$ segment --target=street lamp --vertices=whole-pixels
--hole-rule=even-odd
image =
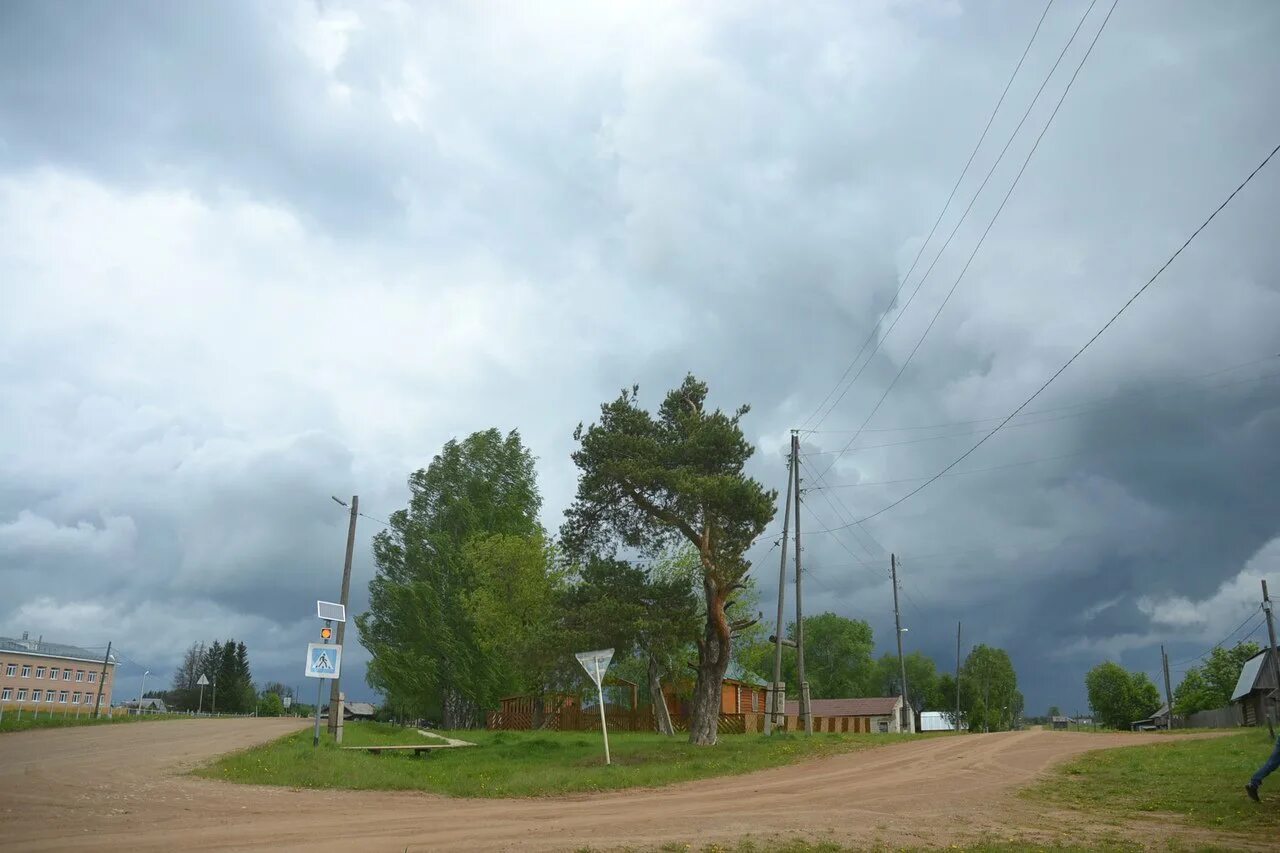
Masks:
[[[142,712],[142,699],[145,693],[145,682],[146,678],[149,674],[149,670],[145,670],[143,674],[137,706],[137,711],[140,716]]]

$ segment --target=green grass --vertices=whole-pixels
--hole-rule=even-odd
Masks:
[[[808,739],[800,736],[724,735],[715,747],[693,747],[681,736],[669,738],[654,734],[616,733],[610,736],[613,766],[605,766],[600,734],[589,732],[454,732],[449,735],[473,742],[478,746],[434,751],[423,758],[403,753],[372,754],[337,749],[325,735],[319,748],[313,748],[310,728],[259,747],[232,754],[193,772],[202,777],[237,782],[311,788],[420,790],[461,797],[524,797],[652,786],[739,773],[919,738],[930,735],[857,734],[817,734]],[[344,745],[418,742],[426,740],[412,731],[374,723],[355,723],[345,726]]]
[[[861,847],[847,846],[831,841],[816,842],[802,839],[777,839],[771,840],[745,839],[735,843],[711,843],[699,846],[685,843],[670,843],[650,850],[645,853],[862,853],[869,850],[878,853],[904,853],[935,848],[906,847],[882,844]],[[1138,853],[1152,849],[1141,844],[1117,838],[1092,842],[1088,846],[999,839],[979,840],[951,845],[945,849],[967,853],[1017,853],[1021,851],[1043,851],[1049,853]],[[1204,851],[1229,849],[1209,847],[1186,847],[1172,840],[1165,849],[1172,851]],[[593,848],[583,848],[577,853],[593,853]]]
[[[107,725],[169,719],[188,719],[186,714],[157,714],[104,716],[94,719],[91,713],[83,713],[78,718],[74,715],[64,717],[57,714],[50,716],[45,711],[35,718],[30,711],[25,712],[19,721],[17,711],[7,707],[0,723],[0,733],[36,729],[99,725]]]
[[[1024,795],[1058,805],[1122,818],[1140,814],[1178,815],[1190,823],[1227,831],[1275,831],[1280,828],[1280,774],[1273,775],[1263,787],[1261,805],[1247,799],[1243,787],[1253,772],[1265,761],[1274,744],[1265,731],[1256,731],[1200,740],[1174,740],[1161,744],[1120,748],[1088,753],[1060,768],[1056,774],[1024,791]]]

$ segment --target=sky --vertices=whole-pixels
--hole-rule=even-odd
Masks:
[[[964,645],[991,643],[1011,651],[1030,713],[1085,708],[1084,672],[1106,658],[1156,676],[1163,643],[1179,673],[1231,633],[1258,639],[1259,578],[1280,574],[1280,162],[1265,167],[1114,324],[1014,421],[919,494],[855,527],[939,471],[1026,399],[1096,332],[1279,142],[1280,6],[1263,0],[1217,4],[1121,0],[1080,65],[1111,4],[1054,0],[932,241],[932,229],[1045,9],[1037,2],[423,4],[375,3],[69,4],[29,0],[0,6],[0,633],[121,650],[120,691],[137,691],[144,670],[165,683],[190,643],[234,636],[247,642],[256,680],[301,684],[305,644],[318,634],[313,601],[338,597],[347,517],[329,496],[362,499],[350,610],[365,609],[377,521],[406,504],[406,479],[449,439],[487,428],[518,429],[537,459],[545,526],[555,531],[575,489],[572,430],[632,383],[650,406],[691,371],[708,382],[715,406],[750,404],[751,475],[781,491],[790,429],[803,427],[805,609],[869,620],[883,652],[894,638],[888,552],[899,556],[906,643],[952,668],[957,621]],[[779,518],[750,554],[766,614],[777,591]],[[347,695],[366,699],[365,651],[348,639]]]

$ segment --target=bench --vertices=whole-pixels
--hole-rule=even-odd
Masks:
[[[377,754],[387,751],[406,751],[411,750],[417,756],[441,748],[448,748],[447,745],[433,744],[427,745],[395,745],[373,746],[345,746],[340,748],[346,750],[359,750],[366,751],[371,754]]]

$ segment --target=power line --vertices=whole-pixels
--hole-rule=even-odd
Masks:
[[[1161,392],[1157,390],[1123,392],[1075,403],[1037,409],[1021,413],[1020,418],[1083,408],[1093,410],[1109,408],[1122,401],[1137,397],[1152,397],[1161,398],[1177,396],[1198,391],[1215,390],[1277,377],[1280,373],[1270,373],[1207,386],[1203,388]],[[993,416],[983,418],[895,427],[869,427],[860,431],[865,433],[882,432],[904,432],[981,424],[1001,420],[1004,416]],[[1204,373],[1172,380],[1175,384],[1186,384],[1271,361],[1280,358],[1280,353]],[[823,430],[810,429],[799,431],[811,435],[826,435],[853,434],[859,430]]]
[[[1146,282],[1104,323],[1102,327],[1061,366],[1029,397],[1006,418],[976,443],[930,479],[900,498],[859,521],[867,521],[901,504],[934,482],[957,465],[998,432],[1028,405],[1032,402],[1082,354],[1139,298],[1207,226],[1268,163],[1280,149],[1279,143],[1261,162],[1200,225]]]
[[[1120,0],[1113,0],[1111,7],[1068,82],[1048,119],[1031,147],[1015,177],[985,229],[982,233],[952,286],[934,313],[929,322],[895,375],[861,425],[860,429],[866,426],[878,411],[883,402],[891,392],[911,362],[956,290],[987,237],[1019,183],[1038,147],[1054,120],[1084,65],[1090,56],[1117,5]],[[1076,35],[1091,11],[1096,0],[1092,0],[1066,47],[1064,47],[1063,54],[1074,40]],[[859,434],[855,434],[846,445],[846,450],[855,442]],[[1056,70],[1057,62],[1046,79],[1046,83]],[[836,464],[834,458],[828,468]],[[976,202],[977,193],[973,198]],[[1029,114],[1031,107],[1027,108]],[[1034,106],[1034,99],[1031,106]]]
[[[1261,614],[1262,608],[1259,604],[1255,609],[1251,610],[1242,622],[1238,625],[1221,640],[1199,655],[1179,662],[1172,666],[1179,667],[1202,660],[1211,654],[1214,650],[1222,647],[1243,628]],[[1239,641],[1243,642],[1260,628],[1264,621],[1260,620],[1258,625],[1254,627],[1253,632]]]
[[[916,267],[925,249],[930,242],[984,141],[999,111],[1037,36],[1053,2],[1049,0],[1044,9],[1028,42],[987,121],[981,134],[929,233],[919,249],[910,267],[899,284],[885,311],[880,314],[875,324],[864,340],[858,352],[846,368],[832,389],[801,425],[807,424],[821,411],[831,397],[840,387],[875,335],[888,312],[896,301]],[[847,387],[816,423],[821,424],[847,392]],[[857,380],[856,375],[849,387]]]

